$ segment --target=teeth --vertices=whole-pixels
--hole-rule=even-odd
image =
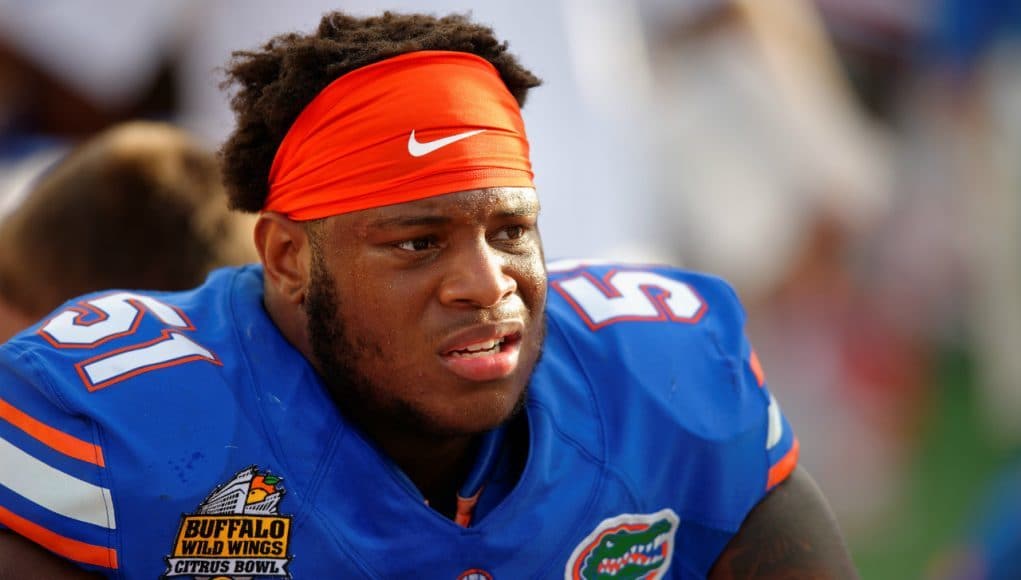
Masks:
[[[450,355],[455,357],[470,358],[491,354],[493,350],[498,348],[504,341],[504,337],[497,339],[493,339],[469,345],[461,349],[450,352]]]
[[[501,342],[500,340],[493,339],[495,340],[491,340],[469,346],[464,349],[470,352],[477,352],[485,350],[489,350]]]

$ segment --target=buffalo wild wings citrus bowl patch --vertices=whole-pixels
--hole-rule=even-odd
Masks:
[[[662,578],[668,569],[674,552],[675,536],[680,520],[674,511],[668,508],[652,514],[623,514],[603,520],[589,535],[576,546],[565,568],[565,580],[589,580],[599,578],[636,579],[649,580]]]
[[[252,466],[237,473],[232,479],[213,490],[198,507],[195,513],[184,515],[175,540],[172,553],[165,558],[168,567],[162,577],[211,577],[229,579],[260,577],[291,578],[286,568],[292,556],[288,555],[292,517],[279,514],[278,505],[286,491],[280,486],[283,479]]]

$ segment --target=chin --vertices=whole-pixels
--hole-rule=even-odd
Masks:
[[[452,409],[448,402],[442,409],[442,413],[432,414],[432,419],[424,422],[433,428],[434,433],[440,435],[473,435],[491,430],[509,421],[522,410],[527,399],[527,386],[513,389],[513,392],[500,391],[480,394]]]

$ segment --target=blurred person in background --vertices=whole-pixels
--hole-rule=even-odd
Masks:
[[[1014,351],[1021,340],[1021,261],[1018,154],[1021,147],[1019,52],[1008,31],[1018,23],[1017,2],[819,0],[768,5],[754,2],[650,2],[660,9],[647,19],[657,98],[664,212],[673,220],[675,261],[717,272],[734,281],[753,313],[750,333],[792,420],[824,445],[805,451],[804,460],[817,476],[848,532],[866,578],[917,576],[940,545],[958,534],[984,478],[1018,446],[1021,361]]]
[[[822,445],[804,452],[804,461],[820,473],[820,485],[833,495],[832,505],[851,537],[879,526],[897,491],[907,453],[913,405],[922,372],[908,342],[889,329],[891,325],[875,313],[872,303],[877,300],[855,272],[855,253],[886,212],[890,197],[885,135],[869,123],[851,93],[813,3],[797,0],[774,5],[754,1],[670,3],[653,4],[647,16],[657,100],[654,105],[660,215],[667,216],[663,245],[677,262],[731,279],[753,313],[749,331],[789,413]]]
[[[8,338],[70,298],[93,291],[110,288],[179,290],[197,286],[211,269],[255,260],[248,238],[251,221],[228,211],[216,158],[182,130],[163,123],[135,122],[116,126],[83,143],[50,170],[32,187],[24,200],[0,222],[0,342]]]
[[[919,409],[900,420],[916,423],[898,503],[877,532],[856,542],[864,574],[885,577],[916,575],[923,569],[936,578],[955,568],[969,570],[956,578],[1014,577],[1004,549],[1021,536],[1021,525],[1004,535],[1004,515],[1016,509],[1006,494],[984,499],[990,481],[1010,481],[996,472],[1021,450],[1021,360],[1015,351],[1021,340],[1021,122],[1021,5],[1013,0],[918,0],[903,3],[818,1],[856,93],[872,120],[887,129],[893,173],[890,208],[856,255],[858,276],[877,299],[869,314],[891,322],[895,332],[921,348],[922,388],[914,401]],[[980,567],[972,567],[954,559],[963,554],[979,555]],[[964,542],[970,549],[940,553],[944,545]]]

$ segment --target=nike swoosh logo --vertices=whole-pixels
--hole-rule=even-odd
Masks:
[[[407,146],[409,154],[414,157],[421,157],[456,142],[484,132],[486,129],[479,129],[457,134],[429,142],[420,142],[416,140],[414,129],[410,134]]]

